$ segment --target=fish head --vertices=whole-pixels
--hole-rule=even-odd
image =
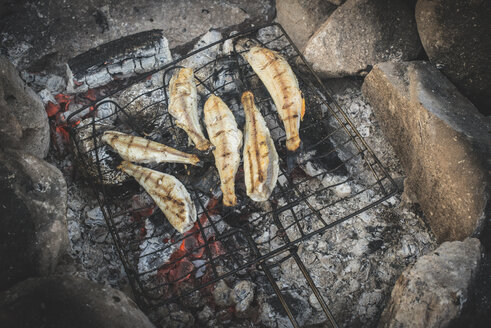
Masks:
[[[193,77],[194,76],[194,72],[192,68],[186,67],[184,67],[180,69],[178,73],[179,77],[179,79],[188,79]]]

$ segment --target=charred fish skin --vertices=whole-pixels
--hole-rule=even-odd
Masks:
[[[117,168],[136,179],[138,182],[152,198],[175,229],[182,233],[186,232],[193,227],[197,215],[195,206],[188,192],[183,184],[176,178],[170,175],[139,166],[125,161]]]
[[[182,152],[166,145],[143,138],[114,131],[105,131],[101,139],[115,150],[124,160],[137,163],[164,163],[162,162],[179,163],[197,165],[200,161],[196,155]]]
[[[243,93],[241,100],[245,113],[246,118],[243,155],[244,163],[244,175],[247,195],[253,200],[258,202],[268,200],[276,185],[279,172],[279,164],[278,155],[264,119],[259,111],[255,106],[253,94],[249,91]]]
[[[221,184],[221,188],[223,195],[223,204],[226,206],[235,206],[237,202],[235,191],[235,176],[238,170],[240,163],[240,150],[242,146],[243,133],[239,130],[233,114],[226,104],[217,96],[211,95],[206,102],[204,108],[204,114],[206,127],[211,143],[216,147],[213,151],[215,159],[215,163],[219,173]]]
[[[286,144],[287,150],[293,152],[299,148],[301,141],[299,136],[300,122],[303,118],[305,111],[305,102],[296,77],[286,59],[277,52],[263,47],[254,46],[247,52],[243,54],[244,57],[261,80],[270,94],[280,117],[284,125],[287,139]]]
[[[205,151],[209,150],[212,146],[210,142],[205,138],[199,120],[197,100],[197,89],[194,80],[194,74],[192,68],[180,68],[173,76],[170,81],[169,86],[170,101],[168,109],[171,116],[174,117],[177,126],[186,131],[189,137],[193,142],[198,150]]]

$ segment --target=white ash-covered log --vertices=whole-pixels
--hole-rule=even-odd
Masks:
[[[163,35],[162,30],[152,30],[131,35],[112,41],[91,49],[69,60],[67,66],[68,85],[67,89],[69,93],[75,93],[84,92],[91,88],[94,88],[105,85],[112,81],[147,72],[160,68],[172,61],[172,57],[169,48],[167,39]]]

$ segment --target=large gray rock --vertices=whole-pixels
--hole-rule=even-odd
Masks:
[[[391,298],[382,315],[379,327],[412,327],[417,328],[446,327],[459,315],[463,305],[467,299],[469,287],[475,275],[481,260],[481,245],[478,239],[472,238],[463,241],[445,242],[431,254],[419,258],[414,265],[406,269],[397,281],[392,293]]]
[[[109,287],[104,287],[90,281],[81,278],[69,276],[51,276],[53,277],[28,279],[6,291],[0,294],[0,321],[3,327],[17,327],[30,328],[39,327],[62,328],[69,327],[98,328],[106,327],[131,328],[135,327],[148,328],[155,328],[149,320],[130,298],[121,292]]]
[[[277,21],[281,24],[297,47],[301,49],[321,24],[324,23],[329,16],[336,8],[336,6],[324,0],[282,0],[276,2]]]
[[[0,290],[7,288],[12,285],[29,277],[49,275],[54,272],[59,258],[64,252],[68,244],[68,235],[66,223],[67,199],[67,188],[62,173],[55,167],[36,157],[21,151],[8,150],[10,151],[0,151],[0,220],[2,228],[0,232]]]
[[[374,112],[382,129],[393,146],[407,175],[404,192],[408,199],[419,203],[431,228],[439,242],[451,240],[462,240],[479,231],[486,216],[485,210],[489,195],[489,175],[488,171],[491,145],[489,123],[465,97],[461,95],[453,84],[428,62],[408,62],[400,63],[389,62],[378,64],[365,79],[362,89],[365,96],[374,108]]]
[[[338,6],[344,3],[346,1],[344,0],[328,0],[326,1],[330,3]]]
[[[25,83],[19,76],[19,73],[10,61],[4,56],[0,56],[0,111],[2,114],[2,121],[0,124],[0,144],[6,145],[20,148],[38,157],[43,158],[47,155],[50,139],[48,119],[45,109],[39,96],[30,88]]]
[[[491,64],[490,60],[491,48],[491,40],[489,36],[491,29],[491,2],[487,0],[418,0],[415,15],[419,34],[424,48],[431,62],[441,67],[441,71],[458,87],[460,91],[472,101],[480,111],[487,115],[491,114]]]
[[[77,1],[54,0],[33,2],[19,1],[10,1],[0,19],[0,26],[2,45],[20,70],[27,70],[31,72],[38,72],[44,70],[63,75],[64,65],[68,59],[98,45],[132,34],[153,29],[162,29],[172,48],[192,40],[205,33],[211,28],[230,28],[237,29],[254,24],[261,24],[274,19],[275,8],[273,0],[259,1],[236,0],[232,1],[206,0],[142,0],[138,1],[130,0],[99,0]]]
[[[321,76],[330,78],[357,75],[364,76],[376,63],[392,60],[408,60],[416,58],[420,51],[421,47],[412,10],[405,0],[348,0],[334,11],[327,20],[308,41],[303,52],[306,59]]]
[[[0,148],[9,147],[16,148],[20,148],[20,141],[22,137],[22,128],[17,119],[15,115],[10,109],[8,105],[4,99],[3,90],[4,89],[0,88],[0,117],[3,119],[0,119]]]

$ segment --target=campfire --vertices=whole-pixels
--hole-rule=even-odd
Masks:
[[[257,281],[258,271],[265,274],[266,282],[277,296],[293,326],[298,325],[294,298],[288,293],[282,292],[274,277],[274,269],[292,259],[320,305],[320,313],[335,326],[335,321],[327,304],[298,253],[298,247],[313,237],[318,236],[390,198],[396,190],[395,184],[339,106],[305,62],[280,25],[271,25],[238,34],[206,45],[156,71],[120,85],[116,82],[73,95],[58,94],[45,107],[51,120],[52,136],[59,151],[73,149],[76,161],[98,195],[103,213],[140,306],[150,311],[163,306],[174,309],[189,307],[189,298],[209,299],[209,307],[216,308],[217,290],[224,280],[233,283],[240,277],[250,276],[249,281]],[[193,67],[201,104],[212,93],[228,102],[240,126],[244,124],[244,117],[239,105],[240,93],[248,89],[253,91],[273,137],[281,159],[278,184],[269,201],[259,206],[246,197],[242,168],[236,176],[239,204],[230,210],[222,206],[218,180],[210,155],[205,155],[203,168],[181,167],[174,164],[158,164],[155,169],[173,174],[181,180],[191,192],[195,204],[201,209],[192,228],[180,235],[170,226],[162,213],[136,183],[116,169],[120,159],[113,150],[101,142],[102,132],[112,129],[147,137],[179,149],[194,152],[182,130],[178,129],[167,111],[169,79],[175,69],[182,66]],[[251,43],[277,50],[287,58],[298,77],[308,110],[301,128],[302,151],[293,158],[285,148],[285,133],[276,113],[272,109],[272,100],[258,78],[240,55]],[[230,320],[235,317],[261,320],[251,314],[238,313],[234,310],[227,314]]]
[[[482,320],[490,293],[488,223],[489,177],[485,159],[489,157],[488,123],[479,112],[487,113],[485,53],[484,14],[490,5],[460,1],[378,1],[372,0],[228,2],[207,1],[161,2],[155,0],[89,3],[59,0],[47,2],[8,2],[2,6],[0,70],[0,187],[3,197],[0,207],[4,224],[1,252],[0,325],[34,327],[41,321],[52,327],[79,325],[155,328],[164,327],[372,327],[461,325]]]

